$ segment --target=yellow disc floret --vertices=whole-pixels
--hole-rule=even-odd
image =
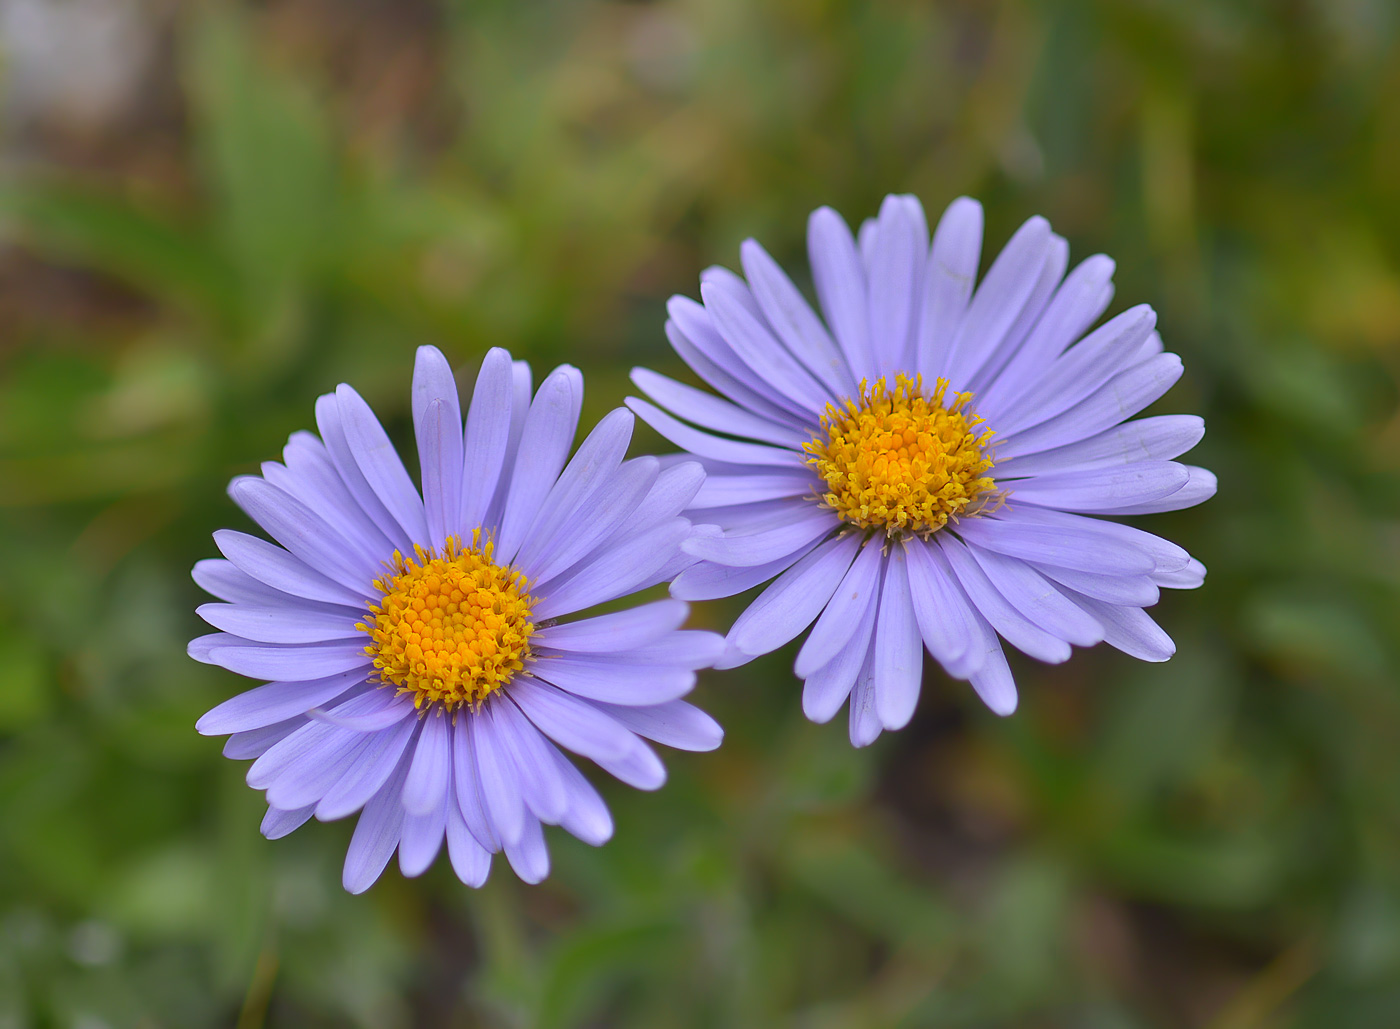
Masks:
[[[522,574],[492,563],[492,543],[475,530],[470,547],[463,547],[457,537],[449,537],[440,555],[416,546],[414,559],[395,552],[391,572],[374,583],[384,596],[378,603],[369,605],[373,620],[357,627],[369,633],[372,641],[365,651],[372,656],[380,681],[412,695],[419,709],[438,702],[450,711],[462,705],[476,705],[523,670],[534,626],[531,620],[531,599]]]
[[[807,461],[825,481],[828,491],[821,499],[846,521],[862,528],[883,528],[888,534],[933,532],[945,525],[950,518],[976,510],[994,489],[994,480],[986,475],[994,461],[983,453],[993,433],[978,430],[983,420],[965,409],[972,400],[972,393],[953,393],[948,404],[948,381],[940,378],[930,396],[923,395],[921,379],[899,374],[891,391],[882,376],[871,386],[862,380],[859,399],[847,400],[843,406],[829,405],[822,421],[826,438],[817,437],[803,447],[811,456]]]

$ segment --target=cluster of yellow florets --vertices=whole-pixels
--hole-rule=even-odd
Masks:
[[[492,563],[492,541],[481,542],[480,530],[475,530],[471,546],[465,549],[455,537],[448,539],[440,556],[416,546],[416,560],[395,552],[392,573],[375,582],[384,597],[369,607],[374,621],[357,626],[370,634],[372,642],[367,648],[381,681],[396,686],[401,693],[412,692],[418,708],[438,701],[448,710],[478,703],[523,670],[534,626],[531,620],[532,601],[522,575]]]
[[[862,528],[882,528],[892,535],[900,532],[923,533],[935,531],[994,489],[994,480],[986,475],[994,461],[983,453],[993,433],[977,430],[983,420],[965,410],[973,394],[953,393],[951,405],[945,402],[949,383],[940,377],[931,396],[923,396],[921,379],[899,374],[891,391],[882,376],[871,386],[862,380],[859,398],[846,401],[844,406],[829,405],[821,422],[827,433],[803,446],[811,456],[808,462],[824,480],[829,490],[822,499],[846,521]]]

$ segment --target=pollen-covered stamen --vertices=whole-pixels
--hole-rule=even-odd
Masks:
[[[393,571],[374,583],[384,596],[369,608],[374,621],[357,625],[373,640],[365,651],[373,656],[379,679],[402,693],[413,693],[416,707],[440,703],[449,711],[461,705],[475,705],[520,673],[529,654],[532,603],[522,574],[492,563],[492,541],[482,542],[480,529],[473,531],[471,546],[464,548],[456,537],[448,538],[440,555],[415,546],[416,559],[394,552]]]
[[[818,437],[803,446],[810,464],[825,481],[829,491],[821,499],[846,521],[862,528],[883,528],[888,534],[933,532],[945,525],[950,517],[972,513],[968,506],[992,493],[995,481],[986,475],[994,463],[984,452],[993,432],[978,430],[983,420],[965,409],[972,400],[972,393],[953,393],[948,404],[948,381],[940,377],[931,396],[923,396],[921,379],[899,374],[891,392],[882,376],[871,387],[863,379],[858,400],[849,400],[841,407],[829,405],[822,419],[827,438]]]

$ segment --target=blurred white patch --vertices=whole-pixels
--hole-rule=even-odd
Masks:
[[[97,921],[86,921],[77,925],[71,932],[68,942],[69,954],[76,963],[90,968],[110,964],[120,956],[122,948],[121,938],[115,929],[105,923]]]
[[[80,129],[96,127],[117,117],[130,103],[153,51],[155,25],[139,0],[0,0],[0,56],[7,121],[20,124],[55,121]]]
[[[1390,46],[1400,17],[1394,0],[1312,0],[1311,6],[1320,23],[1347,56],[1374,59],[1382,57]]]
[[[1039,181],[1044,176],[1044,155],[1039,145],[1025,124],[1017,124],[1001,141],[998,156],[1004,172],[1013,180],[1023,184],[1032,184]]]
[[[649,9],[638,13],[627,35],[626,49],[628,62],[633,72],[645,85],[658,90],[674,90],[686,85],[695,71],[698,48],[698,43],[694,29],[676,12],[662,9]]]

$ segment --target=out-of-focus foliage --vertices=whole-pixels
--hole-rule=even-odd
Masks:
[[[786,1026],[1385,1027],[1400,1024],[1400,422],[1400,10],[1384,0],[948,3],[680,0],[653,4],[283,0],[256,4],[19,0],[5,5],[0,274],[0,1027]],[[553,832],[554,875],[540,888],[522,887],[500,863],[485,890],[466,890],[443,867],[407,882],[393,869],[361,899],[338,886],[349,824],[311,825],[275,844],[257,836],[260,801],[193,720],[244,683],[183,656],[199,598],[186,573],[220,525],[246,526],[222,488],[311,422],[314,396],[348,380],[368,396],[403,441],[413,348],[435,342],[468,372],[497,343],[543,368],[567,359],[588,374],[587,422],[621,402],[633,363],[675,369],[661,331],[664,301],[753,235],[800,271],[806,213],[821,202],[864,218],[887,191],[915,191],[934,212],[960,192],[981,197],[996,246],[1030,213],[1046,214],[1080,257],[1102,250],[1119,260],[1117,309],[1151,301],[1188,372],[1161,409],[1205,413],[1210,431],[1196,457],[1221,475],[1221,495],[1203,508],[1151,520],[1211,567],[1202,592],[1167,595],[1157,612],[1181,648],[1170,664],[1144,667],[1101,647],[1054,669],[1021,661],[1022,711],[1000,722],[930,666],[915,725],[853,753],[843,727],[803,721],[788,651],[734,672],[706,675],[696,695],[730,730],[719,753],[666,756],[673,777],[658,795],[602,785],[617,817],[617,838],[598,852]],[[82,13],[119,25],[83,50]],[[722,628],[734,611],[714,604],[695,617]]]

